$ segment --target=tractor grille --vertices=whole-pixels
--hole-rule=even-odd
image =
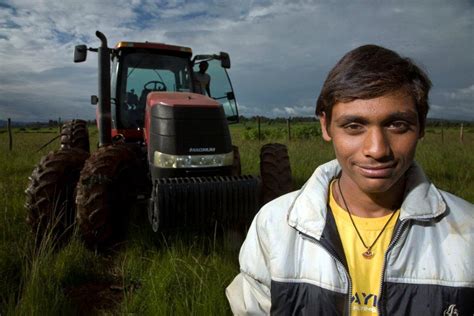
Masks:
[[[260,197],[260,178],[247,175],[245,176],[186,177],[180,178],[162,178],[155,181],[149,214],[154,230],[178,227],[191,227],[196,228],[217,223],[224,226],[235,225],[248,225],[258,210]]]

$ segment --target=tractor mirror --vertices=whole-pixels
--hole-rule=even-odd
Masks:
[[[231,92],[227,92],[226,95],[228,100],[235,100],[235,96],[232,90]]]
[[[85,45],[77,45],[76,47],[75,45],[74,58],[74,62],[77,63],[85,61],[87,56],[87,46]]]
[[[220,52],[219,58],[221,61],[221,66],[226,69],[227,69],[231,68],[231,64],[229,54],[224,52]]]
[[[220,52],[219,56],[215,54],[213,55],[197,55],[193,58],[192,63],[194,65],[201,62],[205,61],[214,60],[212,59],[220,60],[221,64],[221,67],[227,69],[231,68],[231,64],[229,54],[225,52]]]
[[[93,105],[97,105],[99,100],[97,96],[95,95],[91,95],[91,104]]]

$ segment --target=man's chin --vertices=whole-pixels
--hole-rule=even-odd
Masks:
[[[395,183],[392,178],[365,178],[363,183],[360,183],[359,186],[362,191],[366,193],[373,194],[378,194],[387,193],[393,188]]]

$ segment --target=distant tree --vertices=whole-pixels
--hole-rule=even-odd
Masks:
[[[57,127],[59,125],[58,121],[54,120],[49,120],[48,123],[48,127]]]

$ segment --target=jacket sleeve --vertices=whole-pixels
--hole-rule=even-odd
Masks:
[[[259,213],[255,218],[251,226],[241,249],[239,257],[240,267],[240,272],[231,283],[226,290],[226,295],[234,315],[261,315],[270,314],[271,303],[270,294],[270,286],[271,280],[268,261],[269,255],[264,231],[259,223]]]

